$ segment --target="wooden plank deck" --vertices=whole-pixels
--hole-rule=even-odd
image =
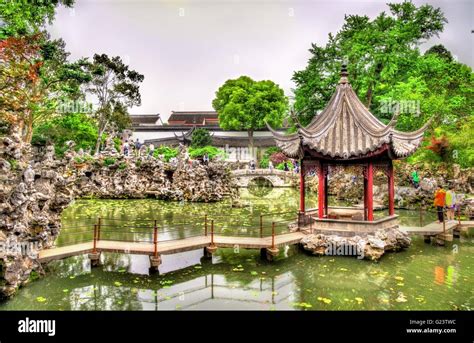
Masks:
[[[158,254],[171,254],[203,248],[210,245],[211,241],[210,235],[204,236],[191,237],[178,240],[158,242],[157,247]],[[119,241],[98,240],[96,247],[98,251],[137,254],[152,255],[154,251],[154,247],[153,243],[143,243]],[[243,249],[258,249],[271,247],[272,241],[272,237],[266,237],[262,238],[256,237],[220,236],[215,234],[214,242],[217,247],[226,248],[231,248],[237,246]],[[39,254],[39,261],[43,263],[50,261],[92,252],[93,246],[93,242],[82,243],[42,250]],[[293,232],[275,236],[275,246],[280,247],[286,245],[296,244],[305,236],[305,232]]]

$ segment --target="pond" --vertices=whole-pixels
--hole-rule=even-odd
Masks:
[[[15,297],[0,304],[0,310],[31,309],[36,310],[279,310],[471,310],[474,305],[474,243],[471,237],[463,237],[444,247],[438,247],[423,243],[422,238],[415,238],[411,247],[403,252],[387,254],[378,262],[363,261],[349,257],[314,257],[298,251],[296,247],[287,248],[273,263],[262,261],[258,251],[225,249],[220,249],[211,261],[202,258],[202,250],[164,256],[159,275],[148,275],[148,256],[103,253],[102,266],[91,270],[87,256],[80,256],[50,263],[47,268],[47,276],[34,281],[20,290]],[[63,213],[64,232],[77,232],[93,224],[98,216],[109,219],[142,221],[159,220],[163,232],[177,220],[191,217],[201,224],[203,216],[227,216],[221,221],[226,225],[233,222],[253,224],[253,219],[262,213],[295,211],[298,206],[298,192],[293,189],[266,189],[257,186],[257,189],[241,190],[243,208],[232,208],[229,200],[218,203],[205,204],[169,202],[149,199],[143,200],[78,200]],[[419,212],[398,210],[403,225],[416,226],[419,222]],[[61,234],[58,245],[87,238],[81,233],[75,235]],[[307,207],[315,207],[316,196],[308,194]],[[424,223],[435,220],[435,213],[426,213]],[[185,236],[189,234],[184,224],[176,235]],[[136,232],[136,238],[148,234]],[[193,230],[201,230],[203,226],[196,226]]]

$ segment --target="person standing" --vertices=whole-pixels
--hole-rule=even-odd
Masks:
[[[454,220],[455,218],[456,197],[456,194],[455,194],[453,185],[450,185],[448,190],[446,193],[446,197],[445,202],[447,210],[447,219],[450,220]]]
[[[141,144],[139,140],[139,138],[137,138],[134,145],[135,145],[135,150],[136,156],[140,156],[140,152]]]
[[[294,165],[293,170],[295,173],[299,173],[299,165],[298,161],[294,161]]]
[[[153,154],[155,149],[154,144],[151,143],[149,146],[149,150],[148,155],[149,157],[153,157]]]
[[[273,171],[274,166],[273,165],[272,161],[270,160],[268,163],[268,167],[270,171]]]
[[[126,140],[123,145],[123,154],[124,156],[128,156],[129,152],[129,144]]]
[[[284,164],[284,171],[289,171],[289,169],[287,161],[285,161]]]
[[[440,186],[438,186],[434,196],[434,206],[436,207],[437,211],[438,218],[438,222],[441,223],[444,221],[444,209],[446,197],[446,191]]]

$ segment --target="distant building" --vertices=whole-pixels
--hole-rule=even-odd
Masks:
[[[193,126],[207,128],[212,128],[219,127],[218,113],[214,111],[178,111],[172,111],[172,113],[168,120],[168,125],[173,126],[182,126],[191,127]]]
[[[149,144],[153,143],[155,147],[162,145],[175,146],[190,141],[192,133],[195,128],[204,128],[208,130],[212,136],[212,145],[225,149],[229,156],[229,160],[235,160],[246,161],[252,158],[245,155],[245,150],[249,145],[248,135],[247,131],[226,131],[219,127],[218,113],[214,111],[172,111],[167,123],[163,123],[159,114],[147,115],[131,115],[132,125],[132,130],[129,134],[133,140],[139,139],[142,143]],[[257,149],[257,155],[260,156],[265,149],[275,145],[274,139],[270,131],[266,129],[254,131],[254,145]]]

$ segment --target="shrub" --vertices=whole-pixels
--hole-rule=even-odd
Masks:
[[[277,147],[269,147],[265,152],[259,164],[260,166],[260,168],[268,168],[270,157],[272,154],[282,151]]]
[[[292,162],[291,161],[287,161],[287,165],[290,171],[293,170],[294,167]],[[276,169],[280,170],[284,170],[284,162],[282,163],[277,164]]]
[[[212,143],[212,138],[208,130],[202,128],[198,128],[193,131],[192,136],[192,140],[191,147],[194,148],[201,148],[206,146],[210,146]]]
[[[281,152],[275,152],[277,153],[273,153],[270,157],[270,159],[274,165],[278,165],[286,161],[289,161],[288,157]]]
[[[107,157],[106,157],[103,162],[105,167],[106,165],[107,167],[112,165],[115,164],[116,160],[115,158]]]
[[[213,159],[216,157],[219,156],[225,157],[226,155],[224,151],[213,146],[204,146],[206,147],[198,148],[192,148],[192,146],[189,150],[189,155],[192,159],[203,157],[206,153],[211,161]]]
[[[177,156],[179,152],[178,149],[167,146],[163,146],[163,145],[154,150],[153,156],[158,159],[159,155],[163,155],[165,161],[168,162],[169,162],[171,158],[173,158]]]
[[[97,138],[97,128],[94,120],[89,117],[85,114],[79,113],[72,113],[66,115],[54,118],[34,128],[32,140],[32,144],[38,144],[43,145],[47,143],[53,143],[55,147],[55,151],[58,156],[62,157],[67,149],[65,145],[65,141],[73,140],[76,144],[74,148],[76,151],[80,149],[88,150],[89,149],[94,150]]]

